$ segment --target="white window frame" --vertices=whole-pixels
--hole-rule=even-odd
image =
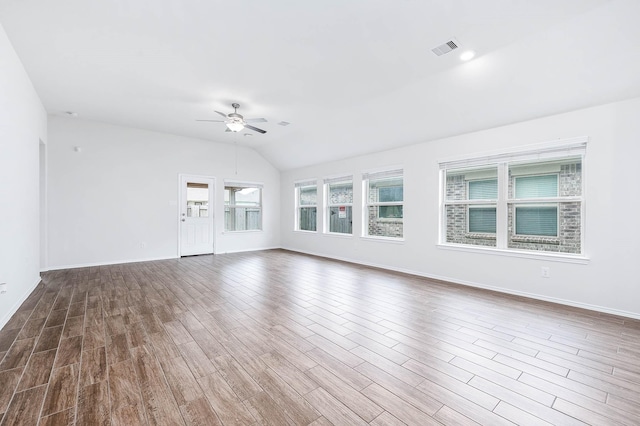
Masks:
[[[470,214],[469,210],[475,208],[495,208],[497,213],[497,200],[489,199],[472,199],[466,201],[483,201],[483,204],[467,204],[467,212],[466,229],[467,233],[474,234],[483,234],[489,236],[495,236],[497,233],[481,232],[475,232],[470,230]],[[466,182],[467,194],[470,194],[470,183],[479,181],[492,180],[497,179],[492,177],[491,178],[487,178],[471,179]]]
[[[295,220],[294,227],[294,231],[308,233],[318,233],[318,220],[319,208],[318,201],[320,198],[320,194],[318,194],[318,183],[317,179],[308,179],[306,180],[294,182],[294,186],[295,212],[294,216]],[[300,228],[300,220],[301,216],[300,213],[302,208],[316,208],[316,230],[305,230]],[[316,204],[310,204],[300,205],[300,196],[301,188],[311,187],[312,186],[316,188]]]
[[[351,228],[351,233],[346,233],[331,231],[330,226],[331,215],[330,212],[332,207],[341,207],[339,206],[351,207],[352,220],[353,218],[353,203],[344,203],[332,204],[330,200],[330,185],[339,184],[344,184],[351,183],[352,197],[354,189],[353,184],[353,174],[348,176],[345,176],[329,178],[324,178],[324,187],[323,187],[325,206],[324,211],[325,211],[323,227],[323,231],[325,234],[342,236],[353,236],[353,222]]]
[[[535,237],[552,238],[559,238],[560,218],[560,203],[544,203],[524,204],[520,202],[512,202],[514,211],[513,214],[513,224],[512,235],[520,237],[530,237],[537,238]],[[522,207],[524,205],[526,207],[548,207],[555,206],[556,210],[556,234],[553,236],[545,236],[526,234],[517,234],[517,214],[516,212],[518,207]],[[560,173],[533,173],[524,175],[516,176],[514,178],[514,184],[513,191],[514,197],[517,192],[517,185],[518,179],[526,177],[533,177],[554,175],[557,177],[556,184],[556,194],[560,193]]]
[[[510,256],[553,260],[576,263],[588,263],[586,232],[586,192],[585,188],[587,163],[586,152],[588,137],[579,137],[529,146],[519,150],[494,152],[483,156],[458,158],[439,161],[440,173],[439,186],[440,207],[438,248],[475,252],[492,253]],[[454,204],[486,204],[486,200],[446,201],[446,170],[478,167],[497,166],[498,174],[498,187],[496,237],[496,247],[479,246],[446,242],[446,206]],[[531,251],[508,247],[508,210],[511,205],[514,209],[513,233],[515,233],[515,207],[525,205],[558,204],[558,214],[560,214],[560,203],[575,202],[580,203],[581,254],[546,251]],[[513,163],[558,160],[571,157],[581,157],[582,176],[580,196],[565,196],[525,199],[508,198],[509,164]],[[515,198],[515,186],[512,192]],[[536,175],[548,173],[532,173]]]
[[[395,168],[386,169],[379,171],[364,173],[362,174],[363,198],[363,209],[362,236],[366,238],[396,241],[404,241],[404,221],[405,211],[404,207],[405,203],[404,196],[402,202],[370,202],[370,180],[378,180],[386,178],[402,178],[402,183],[403,193],[404,195],[404,168]],[[403,233],[402,237],[390,236],[369,235],[369,207],[377,207],[379,216],[379,206],[401,206],[403,211],[403,218],[378,218],[382,222],[401,222],[403,225]]]
[[[255,232],[263,232],[263,189],[264,185],[262,183],[239,181],[228,181],[224,180],[224,192],[230,188],[256,188],[260,190],[259,205],[257,206],[246,206],[235,204],[231,204],[231,200],[228,205],[225,199],[223,203],[225,212],[223,216],[224,223],[223,224],[224,233],[232,233]],[[247,207],[256,208],[259,210],[259,229],[247,229],[243,230],[227,229],[226,216],[226,209],[247,208]]]

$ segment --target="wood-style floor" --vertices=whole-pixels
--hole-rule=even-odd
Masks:
[[[633,320],[442,283],[416,277],[278,250],[46,272],[39,286],[0,333],[0,415],[3,425],[125,425],[148,424],[177,425],[390,425],[471,424],[640,425],[640,323]]]

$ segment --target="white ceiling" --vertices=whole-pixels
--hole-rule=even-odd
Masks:
[[[281,170],[290,169],[482,129],[640,95],[640,0],[327,0],[317,1],[283,0],[256,1],[168,0],[0,0],[0,20],[50,114],[78,111],[80,118],[253,147]],[[244,117],[265,117],[269,122],[257,125],[268,131],[264,136],[224,133],[224,123],[196,123],[195,119],[219,118],[213,111],[231,112],[231,102],[239,102]],[[437,58],[430,49],[456,36],[463,48]],[[479,55],[471,62],[461,63],[458,51],[473,49]],[[283,120],[293,123],[286,128],[276,124]]]

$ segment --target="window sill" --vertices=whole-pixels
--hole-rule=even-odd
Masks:
[[[387,243],[398,244],[404,244],[405,238],[395,237],[373,236],[361,236],[360,238],[364,240],[368,240]]]
[[[225,234],[231,234],[250,233],[259,233],[264,231],[260,229],[261,230],[241,230],[235,231],[227,230],[222,232],[223,236]]]
[[[317,229],[316,231],[308,230],[303,230],[295,229],[292,231],[296,233],[309,234],[316,234],[318,233]]]
[[[470,239],[477,239],[492,240],[496,240],[496,234],[486,233],[475,232],[471,232],[466,234],[466,237]]]
[[[567,263],[582,264],[588,264],[591,260],[584,255],[576,255],[564,253],[544,252],[536,252],[508,249],[501,249],[490,247],[476,247],[464,245],[440,243],[442,244],[437,244],[437,248],[447,250],[459,251],[511,257],[534,259]]]
[[[520,243],[537,244],[560,245],[560,238],[556,236],[547,237],[537,236],[513,235],[511,237],[511,241]]]
[[[346,238],[351,239],[353,236],[353,234],[342,233],[332,232],[326,232],[322,235],[325,236],[331,237]]]

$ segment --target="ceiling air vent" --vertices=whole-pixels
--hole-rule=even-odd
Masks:
[[[438,56],[448,53],[455,49],[459,48],[459,44],[456,39],[451,39],[445,43],[436,47],[432,49],[432,52]]]
[[[280,121],[282,122],[276,123],[282,126],[287,126],[291,123],[284,121]]]

